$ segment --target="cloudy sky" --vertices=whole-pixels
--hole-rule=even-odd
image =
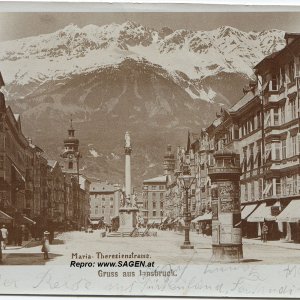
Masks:
[[[0,41],[10,40],[35,35],[52,32],[64,27],[72,23],[76,24],[80,27],[90,24],[100,25],[112,23],[122,23],[129,20],[157,29],[167,26],[173,29],[210,30],[223,25],[229,25],[245,31],[251,31],[253,30],[260,31],[268,29],[278,29],[291,32],[300,32],[300,12],[246,12],[199,12],[195,13],[189,12],[182,13],[174,12],[154,12],[150,13],[136,12],[126,12],[126,5],[122,7],[123,12],[119,12],[113,13],[109,12],[101,13],[58,13],[54,12],[42,13],[38,12],[32,13],[16,12],[4,13],[0,13]]]

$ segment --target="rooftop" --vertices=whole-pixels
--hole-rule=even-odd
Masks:
[[[113,184],[106,182],[91,182],[90,187],[90,192],[113,192],[117,190],[117,189],[114,184]]]
[[[165,175],[161,176],[160,176],[144,180],[143,183],[166,183],[167,181],[167,176]]]

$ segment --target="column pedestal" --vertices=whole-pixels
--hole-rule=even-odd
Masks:
[[[122,233],[122,234],[126,233],[128,234],[132,232],[136,226],[137,222],[137,218],[138,208],[128,207],[124,207],[119,209],[119,227],[118,232]]]

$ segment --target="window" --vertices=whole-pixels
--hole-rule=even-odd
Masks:
[[[161,217],[163,217],[163,211],[161,211],[160,214]]]
[[[291,139],[291,148],[292,156],[298,155],[297,154],[297,149],[296,151],[297,143],[296,145],[297,140],[297,136],[295,135],[296,136],[292,136]]]
[[[160,204],[160,209],[163,209],[163,201],[161,201]]]
[[[282,105],[281,108],[281,124],[284,124],[285,122],[285,105]]]
[[[257,142],[257,153],[255,161],[256,164],[257,162],[257,167],[260,167],[261,165],[261,143],[259,142]]]
[[[265,117],[265,127],[267,127],[271,125],[270,111],[267,111]]]
[[[156,186],[152,186],[152,190],[156,190]]]
[[[4,168],[4,156],[2,155],[0,155],[0,170],[3,170]]]
[[[293,194],[297,194],[298,192],[298,186],[297,188],[298,183],[297,178],[297,174],[294,174],[293,177]]]
[[[283,66],[280,70],[281,76],[281,86],[283,86],[286,80],[285,77],[285,70]]]
[[[293,120],[297,118],[296,113],[296,101],[294,100],[292,101],[290,101],[291,118]]]
[[[257,128],[260,128],[261,126],[261,116],[260,112],[257,112]]]
[[[279,117],[278,108],[274,108],[273,113],[274,111],[274,126],[278,126],[279,124]]]
[[[277,74],[272,74],[272,77],[270,86],[270,90],[273,91],[277,91],[278,89],[278,78]]]
[[[281,144],[282,142],[282,159],[286,159],[287,155],[286,154],[286,140],[282,140]]]
[[[152,206],[154,210],[156,207],[156,202],[153,201]]]
[[[264,195],[268,197],[273,195],[272,183],[272,179],[268,180],[266,180],[266,184],[265,188],[263,192],[263,196]]]
[[[244,147],[243,150],[243,156],[244,156],[242,164],[243,164],[242,167],[244,170],[245,173],[247,170],[247,147]]]
[[[271,144],[269,143],[270,144],[266,144],[265,149],[266,149],[265,154],[265,162],[267,162],[271,160],[272,158]]]
[[[98,206],[96,206],[95,209],[95,214],[98,214]]]
[[[294,72],[294,63],[292,60],[289,64],[289,78],[291,83],[293,83],[295,81]]]
[[[282,185],[282,196],[288,195],[287,194],[287,182],[286,177],[284,177],[281,179]]]
[[[153,211],[153,216],[156,216],[156,211]]]
[[[254,155],[253,150],[254,146],[252,143],[250,146],[250,154],[248,164],[248,168],[249,166],[251,171],[252,170],[254,166]]]
[[[280,154],[281,146],[280,142],[276,142],[275,145],[275,160],[280,160]]]
[[[281,195],[281,183],[280,178],[276,178],[276,195],[279,196]]]
[[[73,169],[73,162],[71,161],[69,161],[68,166],[69,169]]]
[[[164,193],[160,193],[160,199],[162,200],[164,197]]]
[[[259,191],[259,199],[262,199],[263,185],[263,179],[259,179],[258,181],[259,185],[258,187]]]
[[[252,181],[250,185],[251,189],[251,200],[254,201],[254,181]]]
[[[164,190],[164,185],[160,185],[159,188],[160,190]]]
[[[248,201],[248,187],[246,182],[245,185],[245,201]]]

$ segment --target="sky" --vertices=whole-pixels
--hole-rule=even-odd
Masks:
[[[89,24],[101,25],[113,23],[121,23],[130,20],[152,28],[159,29],[165,26],[175,29],[204,30],[211,30],[226,24],[244,31],[260,31],[270,29],[278,29],[290,32],[300,32],[300,12],[237,12],[199,12],[195,13],[191,12],[151,12],[147,13],[143,12],[126,12],[126,6],[123,6],[123,12],[88,13],[84,12],[80,13],[67,13],[47,12],[43,13],[37,12],[14,12],[0,13],[0,41],[10,40],[47,33],[53,32],[66,26],[72,23],[82,27]]]

